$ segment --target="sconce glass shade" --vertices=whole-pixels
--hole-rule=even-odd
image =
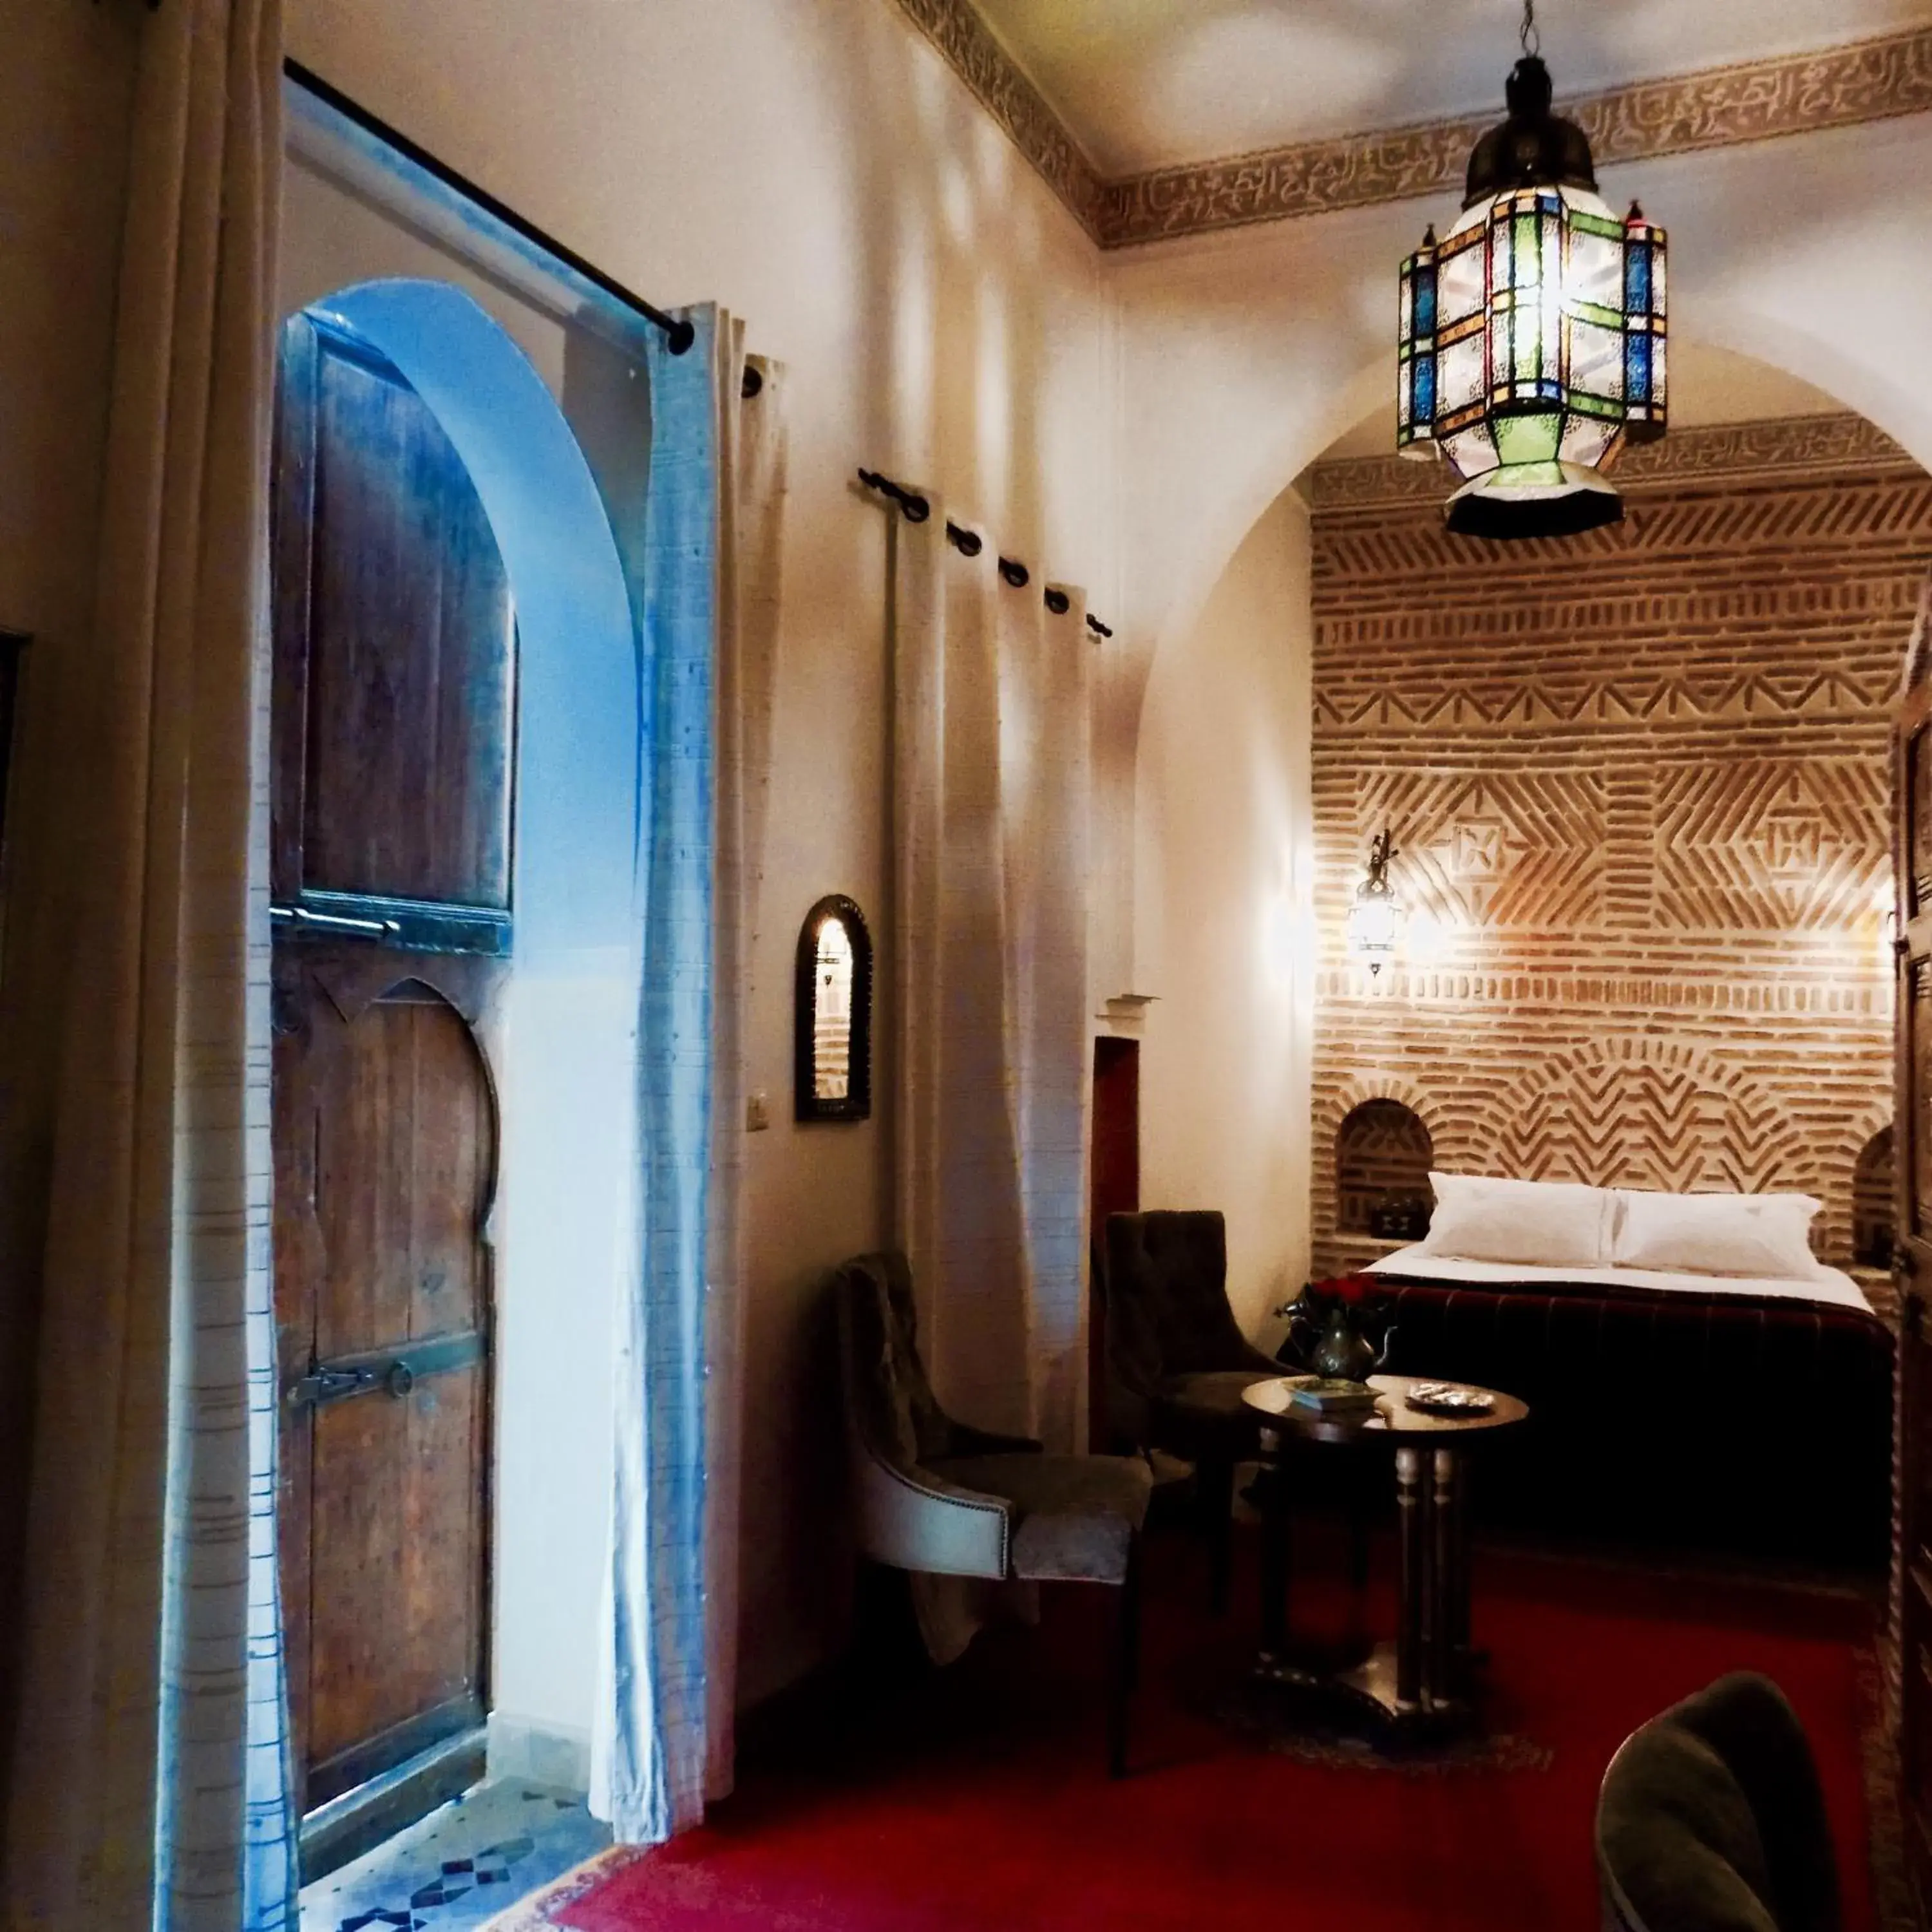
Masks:
[[[1564,534],[1621,520],[1622,502],[1604,475],[1626,442],[1659,439],[1666,426],[1666,236],[1635,207],[1620,221],[1598,195],[1582,130],[1550,112],[1547,70],[1532,56],[1520,63],[1510,82],[1510,119],[1484,137],[1472,158],[1464,212],[1444,242],[1430,231],[1400,272],[1397,447],[1418,457],[1438,448],[1465,482],[1448,506],[1448,527],[1463,533],[1501,538]]]
[[[1400,943],[1404,923],[1403,908],[1384,878],[1370,878],[1358,887],[1348,918],[1348,944],[1350,953],[1366,961],[1372,974],[1378,974],[1384,961],[1394,955]]]

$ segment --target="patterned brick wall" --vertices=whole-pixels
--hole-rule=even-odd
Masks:
[[[1841,1265],[1852,1259],[1855,1178],[1861,1153],[1891,1117],[1889,714],[1932,542],[1932,478],[1856,418],[1821,418],[1678,433],[1621,471],[1628,511],[1622,526],[1564,542],[1500,546],[1450,537],[1441,525],[1444,472],[1388,460],[1325,465],[1314,472],[1315,799],[1320,934],[1315,1064],[1316,1266],[1329,1272],[1390,1246],[1339,1228],[1336,1136],[1350,1110],[1378,1096],[1401,1100],[1426,1125],[1438,1167],[1657,1188],[1802,1187],[1825,1200],[1820,1247]],[[1402,954],[1374,979],[1345,953],[1345,916],[1371,836],[1387,825],[1400,849],[1391,877],[1411,915]]]

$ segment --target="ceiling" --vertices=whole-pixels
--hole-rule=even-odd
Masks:
[[[1503,79],[1518,52],[1519,0],[973,0],[978,10],[1105,176],[1117,176],[1341,134],[1501,111]],[[1932,0],[1541,0],[1538,22],[1560,100],[1642,80],[1810,50],[1932,24]]]

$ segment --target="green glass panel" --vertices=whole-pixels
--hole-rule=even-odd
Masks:
[[[1533,215],[1516,216],[1512,224],[1512,282],[1517,289],[1534,289],[1540,281],[1541,263],[1538,221]]]
[[[1502,416],[1497,418],[1494,428],[1495,443],[1498,454],[1504,465],[1555,460],[1563,424],[1559,411],[1545,413]]]
[[[1558,462],[1552,458],[1549,460],[1504,464],[1495,472],[1490,488],[1564,488],[1568,482]]]

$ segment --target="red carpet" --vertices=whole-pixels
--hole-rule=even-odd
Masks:
[[[1519,1928],[1583,1932],[1598,1923],[1592,1834],[1596,1786],[1616,1744],[1642,1719],[1731,1668],[1764,1670],[1790,1694],[1814,1742],[1840,1850],[1848,1932],[1875,1927],[1862,1759],[1862,1721],[1872,1695],[1867,1607],[1840,1597],[1665,1578],[1624,1568],[1487,1551],[1477,1558],[1477,1639],[1491,1649],[1490,1724],[1552,1753],[1545,1768],[1430,1772],[1298,1762],[1208,1719],[1198,1683],[1238,1664],[1253,1645],[1252,1606],[1217,1624],[1203,1614],[1202,1565],[1194,1545],[1168,1536],[1150,1548],[1147,1667],[1137,1707],[1134,1775],[1118,1784],[1105,1777],[1100,1718],[1105,1653],[1102,1592],[1047,1592],[1042,1628],[991,1633],[962,1665],[866,1710],[844,1705],[792,1712],[783,1749],[767,1751],[708,1826],[651,1854],[619,1853],[532,1908],[524,1922],[596,1932],[1160,1932],[1180,1928]],[[1338,1597],[1303,1594],[1298,1622],[1336,1620]],[[1371,1598],[1377,1626],[1388,1628],[1393,1607],[1384,1588]]]

